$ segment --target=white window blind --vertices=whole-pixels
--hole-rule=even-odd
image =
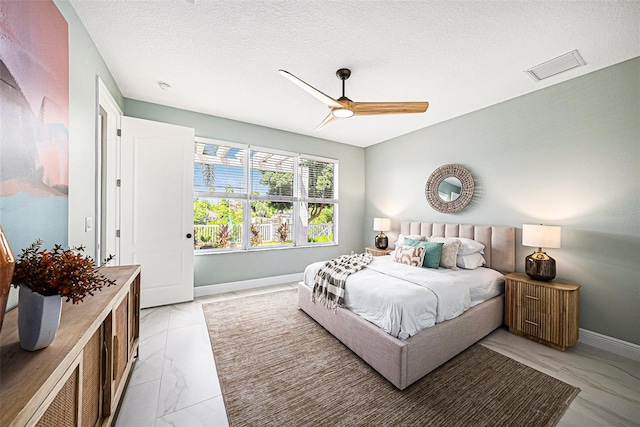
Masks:
[[[301,155],[299,164],[300,196],[301,199],[311,201],[318,201],[335,202],[335,182],[336,162],[316,159],[307,157]]]
[[[294,175],[296,159],[293,154],[268,151],[256,150],[252,149],[250,156],[251,198],[255,199],[285,201],[293,201],[295,196],[294,191]]]
[[[205,140],[197,138],[195,145],[194,190],[196,194],[204,197],[208,195],[223,195],[236,198],[247,194],[246,164],[245,164],[246,148],[214,140]]]

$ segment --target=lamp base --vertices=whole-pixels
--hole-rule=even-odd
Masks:
[[[554,259],[539,249],[539,250],[529,255],[525,259],[525,271],[528,276],[535,280],[544,281],[550,281],[554,279],[556,275],[556,264]]]
[[[380,232],[380,234],[376,236],[375,241],[375,247],[379,249],[386,249],[388,246],[388,239],[386,235],[382,232]]]

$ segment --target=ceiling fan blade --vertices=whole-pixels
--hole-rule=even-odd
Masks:
[[[429,102],[350,102],[348,108],[356,115],[374,115],[395,114],[418,113],[422,113],[426,111],[429,105]]]
[[[319,130],[325,126],[333,121],[337,120],[338,118],[336,117],[330,112],[325,118],[314,130],[314,131],[318,131]]]
[[[320,91],[316,89],[308,84],[287,71],[280,69],[279,73],[325,104],[330,108],[342,108],[342,105],[334,99]]]

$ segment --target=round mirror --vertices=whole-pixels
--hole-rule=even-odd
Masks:
[[[434,171],[428,179],[425,190],[425,194],[428,202],[432,208],[439,212],[446,213],[454,213],[463,209],[470,201],[473,195],[474,189],[474,181],[469,171],[460,165],[452,164],[442,166]]]
[[[446,202],[456,200],[460,195],[462,186],[461,182],[458,178],[454,177],[448,177],[441,181],[438,187],[438,194],[441,199]]]

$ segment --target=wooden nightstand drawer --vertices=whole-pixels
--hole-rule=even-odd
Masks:
[[[522,321],[520,330],[525,333],[539,338],[545,340],[550,341],[552,338],[551,327],[554,323],[550,315],[533,310],[523,309],[521,311],[521,319]]]
[[[552,313],[551,301],[553,300],[553,291],[546,288],[523,282],[519,282],[519,292],[520,306],[526,309],[548,314]]]

